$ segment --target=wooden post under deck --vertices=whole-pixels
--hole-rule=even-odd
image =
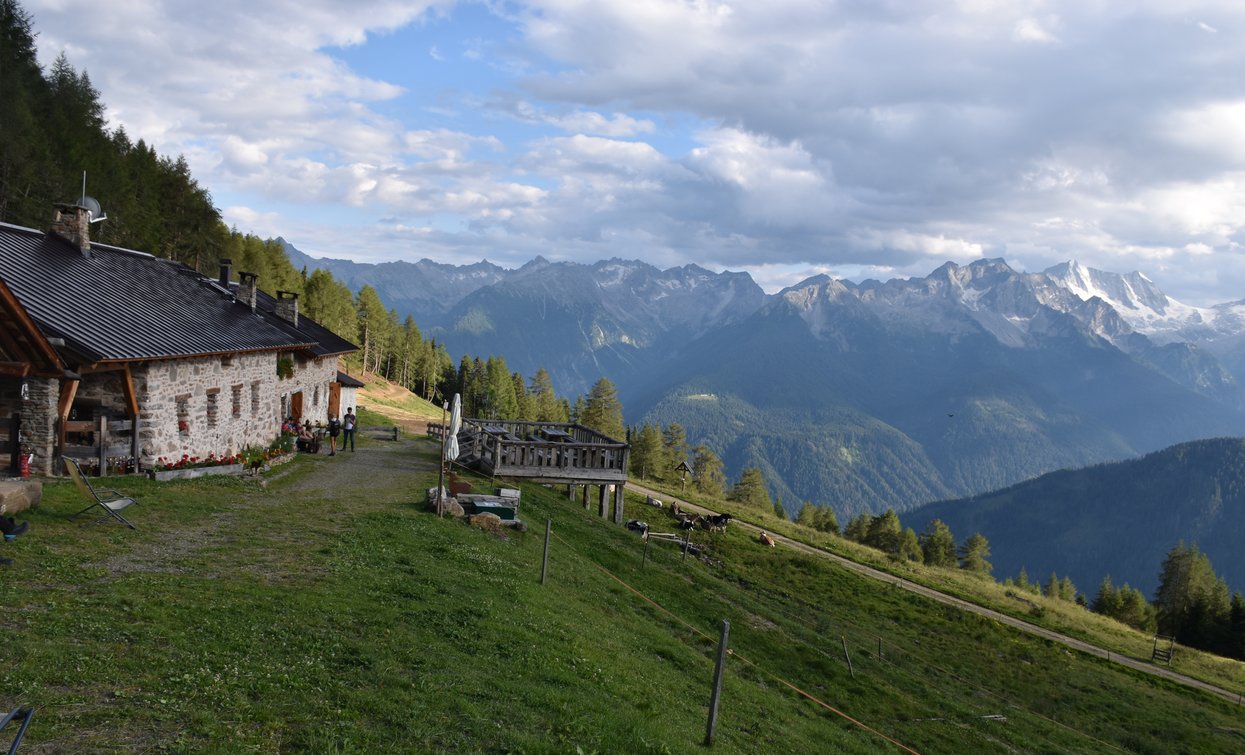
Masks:
[[[624,521],[624,496],[625,486],[620,484],[614,486],[614,523],[621,525]]]
[[[599,492],[599,516],[606,519],[609,515],[609,486],[604,484],[598,486]]]

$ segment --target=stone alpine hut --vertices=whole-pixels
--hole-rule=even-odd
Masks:
[[[297,294],[279,292],[276,300],[258,290],[256,276],[243,272],[234,284],[228,260],[222,260],[218,278],[206,277],[185,265],[141,252],[90,242],[88,209],[58,204],[50,232],[0,224],[0,418],[17,417],[21,446],[34,453],[33,472],[43,474],[60,473],[59,456],[103,444],[124,448],[129,465],[151,466],[160,457],[221,455],[268,443],[276,436],[285,415],[321,422],[338,411],[338,358],[358,348],[298,312]]]

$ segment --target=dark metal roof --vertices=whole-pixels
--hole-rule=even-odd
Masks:
[[[49,233],[0,223],[0,276],[47,337],[64,339],[63,352],[72,352],[91,362],[142,360],[240,352],[300,349],[317,355],[347,352],[355,348],[308,319],[296,328],[276,318],[270,311],[252,312],[248,306],[235,302],[231,292],[185,265],[143,253],[94,243],[87,258],[74,245]],[[327,334],[323,347],[315,335]]]
[[[271,322],[294,338],[300,338],[313,345],[308,349],[314,357],[337,355],[357,351],[358,346],[338,336],[328,329],[305,315],[299,314],[297,327],[275,314],[276,299],[261,291],[257,291],[257,310],[268,316]],[[232,284],[232,290],[236,290],[236,284]]]
[[[343,386],[359,388],[367,386],[365,383],[343,372],[338,371],[337,376],[337,382]]]

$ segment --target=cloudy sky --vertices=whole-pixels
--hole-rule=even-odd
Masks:
[[[943,262],[1002,256],[1017,269],[1038,270],[1069,258],[1116,273],[1141,269],[1171,295],[1196,305],[1245,297],[1245,3],[1173,0],[852,0],[646,0],[491,2],[363,0],[22,0],[33,19],[44,64],[61,52],[99,88],[111,123],[171,154],[183,153],[232,226],[264,236],[281,235],[309,254],[369,261],[428,258],[457,265],[485,258],[511,268],[535,256],[588,262],[618,256],[666,267],[694,262],[713,269],[748,270],[770,291],[819,272],[852,279],[924,275]]]

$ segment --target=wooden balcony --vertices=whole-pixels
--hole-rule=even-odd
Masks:
[[[466,418],[458,437],[460,446],[459,462],[476,467],[481,472],[494,476],[521,478],[549,484],[587,484],[610,485],[626,483],[629,454],[629,445],[577,424],[511,421]]]

